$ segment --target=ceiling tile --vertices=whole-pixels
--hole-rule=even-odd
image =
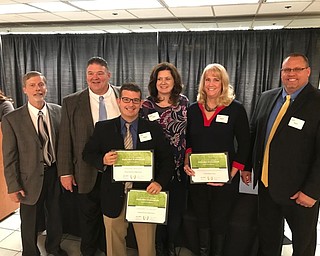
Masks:
[[[27,13],[26,14],[22,14],[21,16],[26,17],[35,21],[41,22],[58,21],[67,21],[68,19],[61,17],[51,13],[35,13],[31,14]]]
[[[93,15],[88,12],[82,11],[84,12],[56,12],[55,14],[71,21],[76,21],[93,20],[100,20],[102,19],[98,17],[94,15]]]
[[[279,13],[288,14],[300,12],[306,8],[310,3],[308,2],[294,2],[286,3],[288,2],[283,2],[281,3],[263,3],[260,8],[259,10],[259,14],[274,14]],[[292,6],[289,8],[287,7]]]
[[[158,8],[160,9],[146,9],[148,10],[142,9],[129,10],[127,11],[131,13],[134,15],[139,18],[170,18],[175,17],[167,9],[163,8]]]
[[[169,8],[170,11],[177,17],[208,17],[213,16],[213,13],[211,7],[179,7],[175,8]]]
[[[251,15],[255,15],[258,9],[259,5],[257,4],[252,4],[254,5],[248,4],[244,5],[232,5],[218,6],[214,6],[214,13],[216,17],[227,16],[232,16]]]
[[[87,13],[91,13],[91,14],[99,17],[103,19],[111,20],[126,19],[135,19],[136,17],[130,13],[125,10],[118,10],[116,11],[90,11]]]

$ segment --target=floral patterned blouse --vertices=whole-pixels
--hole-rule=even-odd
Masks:
[[[176,170],[184,163],[184,156],[186,148],[186,136],[187,114],[187,108],[189,104],[189,101],[187,97],[180,94],[178,102],[176,106],[161,107],[156,104],[150,96],[143,102],[142,109],[141,113],[143,118],[145,118],[151,121],[157,120],[162,127],[166,137],[169,141],[173,151]]]

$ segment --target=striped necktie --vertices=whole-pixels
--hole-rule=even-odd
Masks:
[[[44,120],[43,113],[44,112],[40,111],[38,113],[38,123],[37,121],[38,127],[38,132],[40,140],[42,144],[43,151],[43,155],[44,161],[46,165],[51,166],[51,165],[53,161],[53,154],[51,146],[48,128],[46,123]]]
[[[125,149],[133,149],[133,145],[132,132],[131,134],[130,128],[131,124],[129,123],[125,123],[126,128],[126,132],[124,140],[124,143]]]
[[[272,126],[267,142],[265,148],[263,163],[262,169],[262,173],[261,180],[265,186],[266,187],[268,187],[268,178],[269,158],[269,154],[270,144],[277,129],[279,124],[287,110],[290,104],[290,95],[286,95],[286,100],[280,109],[278,114]]]

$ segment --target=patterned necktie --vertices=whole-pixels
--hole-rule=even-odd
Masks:
[[[50,142],[50,139],[47,125],[45,121],[44,120],[43,113],[44,112],[40,111],[38,113],[38,132],[40,140],[42,144],[43,150],[43,157],[46,164],[46,165],[51,166],[51,165],[53,161],[53,154]]]
[[[132,132],[131,134],[130,128],[131,124],[129,123],[125,123],[126,128],[126,132],[124,140],[124,143],[125,149],[133,149],[133,145]]]
[[[99,121],[102,121],[107,119],[107,114],[105,105],[104,98],[103,96],[99,96]]]
[[[279,112],[272,126],[267,142],[265,148],[263,163],[262,169],[262,173],[261,180],[265,186],[266,187],[268,187],[268,178],[269,152],[270,144],[277,129],[279,124],[287,110],[290,104],[290,95],[286,95],[286,100],[279,111]]]
[[[133,149],[133,143],[132,134],[130,130],[131,123],[125,123],[126,129],[126,133],[124,139],[124,145],[125,149]],[[132,189],[133,184],[132,182],[125,182],[125,186],[124,191],[126,194],[127,192],[131,187]]]

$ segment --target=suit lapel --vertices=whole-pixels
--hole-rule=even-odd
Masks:
[[[295,100],[291,104],[280,123],[278,127],[274,136],[276,136],[279,131],[284,127],[287,126],[291,118],[294,114],[296,112],[305,104],[305,101],[310,100],[310,97],[312,97],[312,93],[314,90],[314,89],[311,84],[308,84],[299,94]]]
[[[90,103],[89,92],[88,88],[87,88],[80,94],[78,103],[78,107],[83,116],[87,117],[85,119],[87,123],[91,128],[90,134],[93,134],[94,124],[92,116]]]
[[[56,148],[56,132],[58,124],[57,121],[57,114],[55,110],[51,105],[47,103],[47,108],[49,112],[49,116],[51,129],[51,134],[52,142],[51,142],[54,149]]]
[[[38,134],[34,125],[31,118],[30,114],[28,110],[27,104],[26,103],[22,109],[22,111],[21,124],[22,122],[25,127],[25,130],[28,131],[30,131],[31,136],[33,137],[35,141],[41,145],[41,143]]]

